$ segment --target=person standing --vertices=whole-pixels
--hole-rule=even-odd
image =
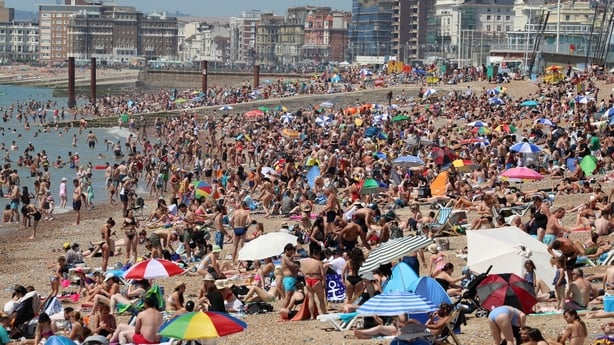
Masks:
[[[76,215],[76,219],[75,224],[78,225],[80,224],[80,212],[82,205],[83,201],[82,200],[82,192],[80,184],[78,179],[74,179],[73,184],[74,188],[72,196],[73,210],[74,210]]]
[[[241,249],[245,241],[246,236],[248,228],[252,221],[249,208],[246,202],[242,200],[241,204],[241,208],[234,211],[231,220],[231,225],[234,230],[233,244],[232,259],[234,264],[237,264],[238,254],[239,249]]]
[[[233,236],[229,234],[224,227],[223,221],[227,211],[225,206],[217,204],[216,207],[216,214],[214,218],[214,223],[216,231],[214,239],[216,245],[223,249],[224,239],[225,237],[229,237]]]
[[[282,284],[284,292],[284,298],[283,303],[281,307],[286,309],[290,307],[290,303],[293,295],[297,288],[297,279],[299,268],[298,264],[293,260],[296,249],[293,244],[289,243],[284,247],[284,253],[281,257],[282,274],[283,274]]]
[[[320,249],[314,251],[309,253],[310,257],[302,261],[300,268],[304,275],[305,283],[305,290],[308,303],[308,309],[312,319],[315,319],[318,314],[326,314],[327,310],[326,305],[326,297],[324,289],[325,277],[324,265],[320,259],[321,254]],[[315,299],[315,298],[317,298],[317,304]]]
[[[326,217],[325,236],[334,232],[335,230],[335,221],[337,217],[339,204],[338,203],[337,197],[333,186],[326,189],[325,194],[327,198],[325,207],[324,212]]]
[[[64,176],[61,180],[59,187],[59,197],[61,202],[59,207],[63,209],[66,208],[67,200],[67,180]]]

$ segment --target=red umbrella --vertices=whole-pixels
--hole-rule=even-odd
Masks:
[[[247,119],[251,120],[255,120],[260,118],[264,116],[264,112],[262,110],[256,109],[255,110],[251,110],[244,113],[244,115]]]
[[[162,259],[148,259],[133,266],[124,273],[124,279],[131,279],[139,280],[150,279],[155,279],[168,277],[184,273],[184,270],[176,264],[174,262]]]
[[[431,157],[436,164],[442,165],[446,165],[452,163],[457,157],[456,153],[454,153],[450,148],[432,147]]]
[[[532,312],[532,308],[537,302],[533,286],[524,279],[513,273],[504,273],[502,274],[492,274],[486,277],[477,287],[477,292],[482,307],[489,310],[499,306],[505,305],[514,307],[528,314]]]

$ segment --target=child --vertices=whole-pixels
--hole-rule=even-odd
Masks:
[[[555,259],[556,271],[555,276],[553,280],[553,283],[555,290],[557,302],[557,310],[563,310],[565,303],[565,293],[566,281],[565,277],[566,273],[565,266],[565,257],[561,256]]]
[[[429,252],[431,252],[429,272],[430,276],[433,277],[442,270],[444,266],[448,260],[448,256],[444,253],[439,251],[442,249],[436,244],[434,243],[427,248]]]

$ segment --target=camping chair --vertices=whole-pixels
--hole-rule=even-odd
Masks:
[[[457,307],[452,312],[451,318],[449,323],[444,327],[438,337],[433,340],[433,344],[442,344],[444,343],[451,344],[448,338],[452,338],[452,341],[457,345],[462,345],[456,334],[460,333],[460,329],[461,325],[465,322],[465,318],[462,312],[461,308]]]
[[[147,218],[144,213],[144,208],[148,208],[145,203],[144,199],[142,197],[138,197],[135,201],[135,205],[130,209],[134,211],[134,213],[135,217],[140,218],[138,219],[142,221]]]
[[[326,322],[330,324],[333,328],[339,331],[343,331],[351,329],[355,324],[357,320],[360,316],[357,312],[352,312],[348,313],[333,313],[318,315],[316,318],[322,322]]]
[[[597,266],[598,265],[606,266],[611,264],[614,259],[614,249],[613,249],[609,251],[609,252],[601,254],[596,260],[594,259],[590,259],[586,256],[581,256],[577,258],[577,264],[580,265],[587,265],[593,267]]]
[[[453,214],[453,210],[451,206],[446,206],[439,209],[437,217],[435,222],[428,224],[429,231],[431,232],[432,237],[451,236],[456,236],[460,234],[452,228],[454,224],[450,222],[451,215]],[[462,216],[462,212],[460,212],[458,216]]]

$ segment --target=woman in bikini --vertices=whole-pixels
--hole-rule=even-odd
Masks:
[[[304,273],[305,285],[305,291],[308,298],[308,309],[313,319],[315,319],[317,314],[326,314],[327,310],[326,305],[326,294],[324,288],[325,270],[322,262],[320,258],[321,256],[321,248],[310,253],[310,257],[301,261],[300,270]]]
[[[221,272],[220,266],[218,262],[220,253],[223,250],[219,247],[221,246],[208,244],[206,246],[207,253],[202,259],[198,266],[197,273],[198,274],[204,277],[208,274],[210,274],[216,279],[223,279],[227,277]]]
[[[345,278],[346,296],[346,304],[350,304],[361,294],[364,289],[364,285],[363,280],[358,274],[359,269],[365,261],[364,254],[361,249],[355,247],[349,254],[349,259],[344,267],[342,274]]]
[[[33,344],[36,345],[40,344],[43,339],[47,339],[55,334],[55,331],[50,318],[47,313],[41,313],[38,318],[38,322],[35,331],[34,341]]]
[[[125,234],[126,256],[129,261],[132,257],[136,260],[137,256],[138,236],[137,237],[139,224],[134,214],[134,210],[128,210],[128,213],[124,219],[122,226]],[[133,251],[133,257],[131,254]]]
[[[570,309],[565,309],[563,316],[567,323],[566,327],[560,336],[558,341],[564,345],[566,344],[573,345],[582,345],[587,337],[588,333],[586,325],[584,321],[582,321],[578,315],[576,310]]]

